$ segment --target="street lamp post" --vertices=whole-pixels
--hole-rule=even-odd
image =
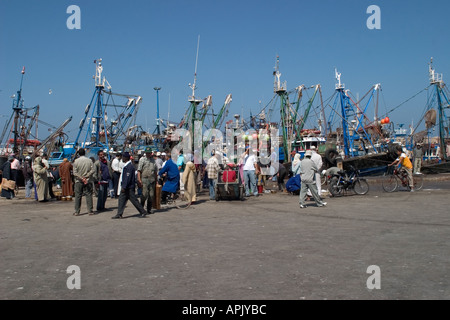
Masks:
[[[154,87],[155,92],[156,90],[157,96],[157,134],[159,135],[161,134],[160,127],[160,122],[159,105],[159,90],[161,90],[161,87]]]

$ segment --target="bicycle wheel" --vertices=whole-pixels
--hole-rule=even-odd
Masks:
[[[384,174],[384,176],[382,182],[382,186],[384,191],[390,193],[396,191],[398,187],[398,179],[392,174]]]
[[[419,175],[414,175],[413,178],[414,183],[414,187],[416,191],[419,190],[421,190],[423,187],[423,177]]]
[[[342,186],[339,185],[339,178],[337,177],[333,177],[329,183],[329,190],[332,195],[336,197],[341,196],[342,196],[343,190],[342,191]]]
[[[191,203],[186,197],[185,194],[180,194],[176,200],[176,207],[179,209],[186,209],[190,207]]]
[[[369,191],[369,186],[368,182],[364,179],[357,179],[354,184],[354,190],[356,194],[360,195],[364,195],[368,193]]]
[[[327,179],[326,175],[321,175],[321,185],[323,186],[327,184]]]

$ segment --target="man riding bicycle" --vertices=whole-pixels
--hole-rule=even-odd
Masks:
[[[413,166],[408,156],[401,149],[397,149],[396,152],[399,157],[393,162],[387,166],[389,166],[398,165],[398,169],[401,169],[406,171],[410,188],[410,192],[414,192],[414,186],[413,175],[412,170],[413,172]]]

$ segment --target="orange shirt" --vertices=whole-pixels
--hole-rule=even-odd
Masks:
[[[406,168],[413,169],[413,166],[410,160],[406,154],[404,153],[403,152],[400,156],[400,162],[401,166],[405,167]]]

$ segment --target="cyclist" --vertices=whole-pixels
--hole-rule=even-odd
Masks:
[[[395,161],[388,165],[389,166],[398,165],[398,169],[402,169],[406,171],[410,188],[410,192],[415,192],[414,187],[413,176],[412,169],[413,171],[413,166],[410,159],[409,158],[401,149],[397,149],[396,151],[398,156],[399,156]]]

